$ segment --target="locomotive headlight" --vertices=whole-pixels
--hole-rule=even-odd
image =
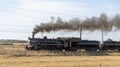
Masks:
[[[28,44],[30,44],[30,40],[28,40]]]
[[[30,44],[30,37],[28,37],[28,39],[27,43]]]

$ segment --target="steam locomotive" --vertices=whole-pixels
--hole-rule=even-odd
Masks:
[[[29,43],[26,47],[27,50],[39,50],[43,49],[48,50],[64,50],[62,49],[67,50],[82,50],[82,49],[87,51],[91,51],[104,50],[119,50],[120,52],[120,42],[114,41],[104,41],[103,44],[99,44],[101,43],[99,41],[89,40],[82,40],[79,38],[73,38],[75,37],[71,38],[66,38],[62,37],[64,38],[49,39],[45,36],[44,38],[28,38],[29,40],[28,44]]]

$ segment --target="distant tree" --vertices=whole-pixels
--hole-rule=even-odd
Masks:
[[[113,40],[109,38],[107,41],[113,41]]]

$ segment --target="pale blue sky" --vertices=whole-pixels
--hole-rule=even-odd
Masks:
[[[51,16],[57,17],[59,16],[63,18],[65,20],[67,20],[71,18],[78,17],[82,20],[86,18],[87,17],[95,16],[99,16],[102,13],[106,13],[109,17],[113,17],[116,14],[120,14],[120,7],[119,9],[120,4],[120,0],[0,0],[0,39],[22,39],[26,40],[27,38],[27,37],[31,36],[31,33],[33,28],[36,24],[40,24],[42,22],[49,21]],[[77,32],[68,32],[70,33],[64,32],[59,32],[53,33],[53,32],[51,33],[44,33],[44,35],[45,35],[52,38],[55,37],[64,37],[62,36],[71,37],[79,37],[79,33]],[[97,40],[101,40],[101,33],[100,31],[97,31],[93,32],[84,32],[83,35],[83,39]],[[105,34],[105,40],[109,38],[111,38],[115,40],[120,40],[120,32],[118,31],[113,32],[115,31]],[[41,36],[40,32],[36,37],[41,37]]]

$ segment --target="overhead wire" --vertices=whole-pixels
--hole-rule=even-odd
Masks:
[[[14,14],[23,16],[27,17],[36,18],[34,19],[39,19],[40,21],[41,18],[31,16],[23,14],[17,13],[4,9],[0,9],[0,11],[1,11]]]
[[[31,26],[19,25],[10,24],[6,24],[0,23],[0,25],[8,26],[19,27],[25,27],[23,28],[28,27],[33,27]]]
[[[13,7],[5,6],[0,5],[0,7],[7,7],[12,8],[18,9],[22,9],[35,12],[41,12],[54,13],[65,15],[73,15],[71,14],[62,13],[58,12],[54,12],[41,10],[32,9],[24,8]],[[37,19],[40,19],[38,20],[42,19],[37,17],[32,16],[19,13],[14,12],[6,9],[2,9],[0,8],[0,12],[1,11],[13,14],[17,15],[26,16],[24,17],[29,17]],[[9,24],[0,24],[3,25],[9,26],[20,27],[27,27],[29,26],[19,25],[15,25],[11,24],[13,25]],[[74,16],[75,16],[75,15],[74,14]]]
[[[23,14],[16,13],[5,9],[0,9],[0,11],[1,11],[13,14],[19,15],[27,17],[35,18],[36,19],[42,19],[40,18],[39,18],[27,15]],[[31,26],[19,25],[8,24],[4,24],[0,23],[0,25],[8,26],[17,27],[23,27],[21,28],[25,27],[23,28],[29,27],[33,27]]]
[[[12,7],[8,6],[0,5],[0,7],[4,7],[17,9],[21,9],[30,11],[37,12],[42,12],[51,13],[56,14],[54,13],[58,14],[70,16],[79,16],[77,15],[76,15],[68,13],[61,12],[51,11],[38,9],[32,9],[28,8],[16,7]]]
[[[16,31],[17,32],[13,31],[0,31],[0,33],[7,33],[5,32],[10,33],[25,33],[23,34],[32,33],[30,32],[25,32],[21,31],[23,32],[18,31],[20,32]]]

